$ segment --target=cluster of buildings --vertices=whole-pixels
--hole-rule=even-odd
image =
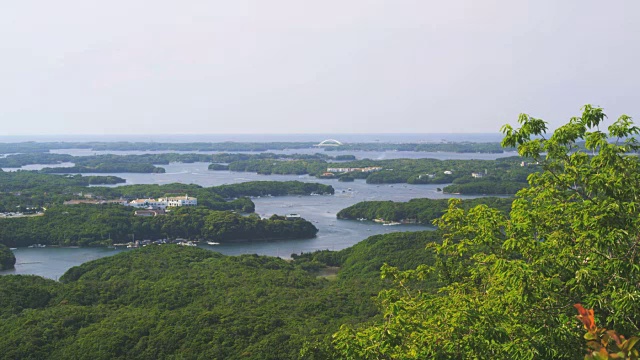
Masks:
[[[185,196],[169,197],[154,199],[150,198],[146,199],[136,199],[129,201],[124,199],[114,200],[86,199],[64,201],[64,205],[89,204],[117,204],[125,206],[131,206],[138,209],[159,210],[163,210],[170,207],[197,206],[197,198],[186,195]]]
[[[164,209],[168,207],[196,206],[197,206],[197,198],[186,196],[174,197],[170,197],[154,199],[151,198],[147,199],[137,199],[133,200],[126,205],[131,206],[138,208],[150,209]]]
[[[342,173],[355,172],[359,172],[368,173],[382,170],[382,167],[365,167],[361,168],[327,168],[327,172],[330,173]]]
[[[483,172],[472,172],[471,175],[474,178],[483,178],[488,175],[486,170]],[[418,176],[418,179],[427,178],[433,178],[437,175],[433,174],[423,174]],[[442,172],[444,173],[443,174],[447,175],[451,175],[454,173],[450,170],[446,170]]]

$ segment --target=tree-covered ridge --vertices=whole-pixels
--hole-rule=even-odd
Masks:
[[[321,177],[330,168],[352,168],[381,167],[381,171],[367,172],[354,171],[346,174],[351,177],[358,179],[366,179],[367,184],[388,184],[399,183],[422,184],[454,184],[445,188],[446,192],[469,194],[513,194],[518,190],[527,186],[527,176],[542,169],[538,166],[528,166],[526,159],[518,157],[510,157],[493,160],[454,160],[420,159],[360,160],[340,162],[331,162],[323,160],[292,160],[280,161],[269,159],[255,159],[234,161],[225,166],[213,164],[208,168],[212,170],[227,170],[243,172],[255,172],[261,174],[308,174]]]
[[[40,208],[52,204],[60,204],[64,201],[74,198],[75,194],[86,190],[89,185],[110,185],[126,182],[121,178],[113,176],[90,176],[70,175],[66,176],[39,174],[31,172],[4,172],[0,171],[0,212],[27,211],[28,208]]]
[[[308,183],[297,181],[256,181],[226,185],[217,186],[213,188],[216,193],[227,198],[232,198],[240,196],[269,196],[300,195],[321,194],[332,195],[335,191],[331,185],[327,185],[316,183]]]
[[[0,270],[5,270],[14,268],[16,261],[15,255],[13,253],[10,249],[10,248],[2,244],[0,244]]]
[[[0,276],[0,283],[0,354],[0,359],[164,359],[173,358],[196,359],[323,359],[336,358],[330,347],[331,335],[343,323],[357,324],[375,317],[377,313],[373,297],[388,282],[380,279],[377,269],[385,262],[399,266],[429,262],[430,255],[420,250],[437,236],[431,232],[374,236],[351,248],[338,252],[321,252],[303,256],[291,262],[276,258],[255,255],[225,256],[206,250],[168,245],[148,247],[89,262],[71,269],[57,282],[33,276]],[[336,254],[334,266],[341,266],[335,281],[329,281],[304,268],[313,260],[320,268],[326,264],[312,259],[322,253],[325,258],[328,253]]]
[[[575,319],[574,304],[581,303],[593,310],[599,324],[629,337],[640,334],[640,268],[638,264],[638,249],[640,245],[640,159],[632,153],[640,148],[636,137],[640,131],[625,114],[610,125],[607,132],[600,131],[606,116],[601,109],[586,105],[582,114],[548,136],[546,122],[523,114],[519,117],[520,128],[504,127],[506,146],[517,146],[520,156],[532,158],[541,163],[544,171],[529,176],[530,186],[518,192],[509,217],[485,205],[468,210],[460,208],[458,200],[452,200],[447,213],[436,222],[444,237],[442,244],[430,246],[437,261],[405,272],[385,265],[382,275],[395,281],[395,288],[379,294],[384,319],[365,327],[344,326],[335,336],[334,344],[342,359],[426,359],[504,358],[515,359],[582,359],[584,329]],[[406,285],[408,281],[416,281],[436,275],[443,285],[435,292]],[[597,344],[604,333],[585,335]],[[576,145],[585,140],[586,153]],[[610,358],[602,353],[595,358]],[[609,144],[608,138],[618,139]]]
[[[92,176],[70,175],[48,175],[25,171],[11,172],[6,172],[0,171],[0,192],[33,191],[31,192],[46,191],[57,191],[71,187],[85,187],[91,185],[110,185],[124,183],[124,179],[114,176]]]
[[[229,211],[218,211],[201,208],[178,208],[162,216],[145,217],[135,216],[133,208],[117,205],[75,205],[71,206],[57,206],[47,209],[43,216],[8,219],[0,219],[0,243],[15,247],[21,247],[33,244],[58,245],[68,246],[73,245],[110,245],[114,243],[147,239],[151,240],[180,238],[196,240],[209,240],[221,242],[279,239],[301,239],[314,237],[318,230],[314,225],[303,219],[287,219],[275,215],[268,219],[262,219],[254,214],[245,216]]]
[[[354,220],[359,219],[371,220],[378,219],[397,222],[402,221],[425,224],[431,224],[433,220],[439,218],[445,213],[448,208],[448,199],[434,199],[422,198],[420,199],[413,199],[407,202],[379,201],[368,201],[360,202],[344,209],[337,213],[337,218]],[[488,197],[482,198],[463,200],[460,207],[467,210],[480,204],[485,204],[493,208],[496,208],[508,215],[511,206],[512,198],[503,198]]]
[[[253,172],[266,175],[275,174],[287,174],[302,175],[304,174],[319,175],[325,172],[329,163],[323,160],[296,160],[282,161],[257,159],[255,160],[245,160],[232,162],[228,165],[227,169],[231,171],[244,172]],[[215,170],[214,166],[210,166],[209,170]]]

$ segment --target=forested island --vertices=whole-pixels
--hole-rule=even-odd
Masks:
[[[499,179],[518,182],[527,170],[527,184],[511,199],[474,200],[480,204],[450,198],[443,214],[434,221],[437,231],[396,233],[371,237],[346,250],[292,254],[290,261],[258,255],[226,256],[211,251],[167,245],[147,247],[92,261],[68,270],[58,282],[34,276],[0,276],[0,358],[13,359],[145,359],[174,358],[273,359],[639,359],[640,345],[640,160],[634,153],[640,149],[640,129],[624,114],[605,129],[603,110],[586,104],[581,113],[549,136],[545,121],[521,114],[518,128],[503,126],[505,146],[517,148],[520,155],[532,163],[510,173],[509,163],[500,176],[497,168],[472,169],[471,179],[459,176],[453,187]],[[105,225],[114,231],[148,231],[149,236],[169,236],[174,229],[187,236],[228,236],[238,240],[251,232],[269,233],[312,230],[302,219],[274,217],[266,219],[198,206],[172,209],[169,215],[136,219],[116,205],[85,207],[78,205],[64,207],[56,204],[41,216],[13,219],[16,228],[5,233],[8,237],[48,228],[61,242],[69,237],[63,233],[98,234]],[[179,184],[127,187],[126,193],[166,194],[172,191],[195,190],[214,199],[231,200],[231,194],[279,190],[275,184],[245,184],[208,188]],[[442,205],[420,199],[404,203],[360,203],[348,211],[395,216],[437,217]],[[82,178],[32,174],[52,181],[51,187],[66,193],[65,183],[83,182]],[[282,191],[308,191],[307,184],[285,184]],[[9,189],[23,187],[10,175]],[[2,196],[22,196],[15,190],[3,190]],[[97,191],[124,191],[100,186]]]
[[[45,165],[55,165],[72,163],[73,166],[46,168],[39,171],[49,173],[112,172],[136,172],[141,173],[162,172],[161,167],[153,167],[157,165],[167,165],[171,163],[193,163],[197,162],[216,163],[228,163],[237,161],[275,159],[288,160],[333,160],[337,161],[356,160],[354,155],[344,155],[332,156],[320,153],[310,154],[285,154],[263,153],[256,154],[234,153],[207,154],[195,153],[167,153],[155,154],[121,155],[107,154],[83,156],[75,156],[67,154],[48,153],[31,153],[11,154],[0,158],[0,168],[18,168],[23,166],[36,164]]]
[[[297,256],[290,262],[277,258],[256,255],[226,256],[210,251],[173,245],[151,246],[86,263],[71,269],[58,282],[34,276],[0,276],[0,336],[1,359],[69,359],[205,358],[212,359],[321,359],[340,358],[332,351],[331,336],[344,323],[357,324],[379,317],[373,297],[390,282],[380,279],[379,269],[385,262],[406,269],[433,261],[432,255],[422,249],[437,237],[432,231],[374,236],[351,248],[336,252],[319,252]],[[320,275],[325,268],[334,269],[331,281]]]
[[[517,157],[503,158],[495,160],[446,160],[424,159],[358,160],[352,155],[341,155],[334,157],[323,154],[275,154],[271,153],[253,154],[179,154],[175,153],[159,154],[74,156],[63,154],[39,153],[27,153],[8,156],[0,159],[0,167],[17,167],[34,164],[59,164],[70,163],[74,166],[46,167],[38,171],[43,173],[162,173],[166,170],[160,166],[176,162],[190,163],[197,162],[210,162],[209,170],[220,171],[254,172],[262,175],[277,174],[302,175],[307,174],[321,178],[334,178],[349,182],[353,179],[365,179],[370,184],[390,184],[399,183],[422,184],[453,184],[444,188],[444,192],[462,194],[511,195],[527,185],[526,178],[532,172],[540,171],[540,167],[526,159]],[[364,168],[379,168],[379,171],[357,171]],[[331,169],[355,169],[351,171],[342,170],[337,172]]]
[[[421,184],[452,184],[442,189],[448,193],[475,195],[512,195],[527,185],[527,177],[531,174],[542,170],[539,165],[519,157],[509,157],[492,160],[448,160],[426,159],[359,160],[336,163],[320,159],[300,160],[284,160],[262,159],[237,160],[224,165],[214,164],[209,166],[209,170],[226,170],[242,172],[255,172],[259,174],[291,174],[300,175],[307,174],[321,178],[333,178],[348,181],[355,179],[366,179],[367,184],[394,184],[398,183]]]
[[[64,200],[69,200],[79,196],[75,195],[87,190],[89,185],[110,185],[124,183],[124,179],[113,176],[50,175],[31,172],[2,172],[0,169],[0,212],[15,211],[27,211],[28,208],[40,208],[49,204],[62,204]]]
[[[64,201],[89,198],[96,199],[117,199],[156,198],[165,196],[189,194],[198,198],[198,204],[211,210],[234,210],[247,213],[254,212],[254,203],[245,197],[254,196],[273,196],[323,194],[334,194],[333,186],[315,183],[305,183],[297,181],[278,182],[274,181],[258,181],[211,187],[204,187],[192,184],[181,184],[177,183],[161,185],[146,184],[142,185],[127,185],[115,187],[87,186],[94,185],[115,184],[124,183],[126,180],[113,176],[91,176],[42,174],[24,171],[14,172],[0,172],[0,212],[20,210],[25,211],[29,208],[40,208],[53,205],[61,205]]]
[[[180,238],[197,240],[234,241],[301,238],[312,238],[318,230],[305,219],[287,219],[277,216],[267,219],[261,219],[257,216],[243,216],[238,213],[254,213],[255,207],[249,196],[265,196],[333,194],[335,189],[327,185],[294,181],[284,182],[251,182],[211,187],[204,187],[192,184],[136,185],[113,187],[86,187],[91,184],[119,183],[122,179],[111,177],[68,175],[52,175],[29,172],[0,172],[0,212],[20,210],[19,216],[0,217],[0,243],[14,247],[36,244],[67,246],[71,245],[94,246],[110,245],[115,242],[147,239]],[[120,202],[124,199],[143,199],[156,198],[186,194],[198,198],[198,208],[177,208],[161,216],[145,217],[134,216],[135,208],[113,204],[109,205],[111,201]],[[94,204],[62,205],[71,200],[96,202]],[[37,211],[39,216],[22,216]]]
[[[188,240],[204,240],[220,242],[247,241],[282,239],[301,239],[314,237],[318,230],[314,225],[303,219],[288,219],[275,215],[268,219],[262,219],[254,214],[246,216],[230,211],[218,211],[199,208],[177,208],[164,215],[146,217],[134,216],[134,211],[129,207],[117,205],[84,205],[49,207],[43,216],[9,219],[0,219],[0,243],[13,247],[24,247],[34,244],[66,246],[107,246],[116,243],[124,243],[139,240],[150,240],[182,238]]]
[[[10,248],[2,244],[0,244],[0,270],[5,270],[14,268],[16,261],[15,255],[13,253]]]
[[[413,199],[407,202],[379,201],[370,201],[360,202],[342,210],[337,215],[337,219],[362,220],[377,220],[382,223],[397,222],[423,224],[430,224],[436,219],[440,218],[448,208],[449,199],[432,199],[425,198],[421,199]],[[463,200],[460,205],[461,208],[467,210],[481,204],[497,209],[505,214],[509,214],[513,198],[507,198],[483,197],[482,198]]]

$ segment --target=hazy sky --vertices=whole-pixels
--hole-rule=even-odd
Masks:
[[[612,119],[623,113],[640,118],[640,1],[538,0],[527,1],[333,0],[191,0],[187,1],[151,0],[23,0],[3,2],[0,12],[0,135],[53,134],[353,133],[497,132],[502,123],[514,123],[521,111],[548,120],[554,127],[563,123],[586,103],[603,106]]]

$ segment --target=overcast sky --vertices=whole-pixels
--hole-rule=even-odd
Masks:
[[[333,0],[191,0],[187,1],[163,0],[22,0],[3,2],[0,12],[0,135],[61,134],[157,134],[274,133],[404,133],[497,132],[502,124],[515,122],[521,111],[546,120],[556,127],[578,112],[585,103],[603,106],[611,119],[625,113],[640,120],[640,1],[538,0],[527,1]]]

